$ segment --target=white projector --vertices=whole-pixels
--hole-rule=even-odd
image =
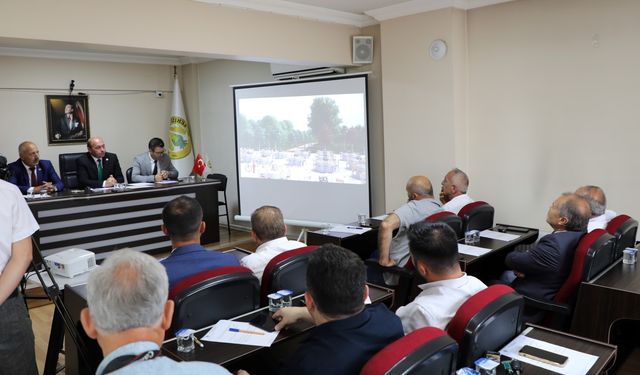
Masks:
[[[73,248],[45,257],[46,263],[54,274],[70,278],[86,272],[96,266],[95,255],[93,252],[77,248]]]

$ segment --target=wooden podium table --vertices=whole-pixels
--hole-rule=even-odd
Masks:
[[[105,258],[111,251],[127,247],[138,251],[153,252],[170,250],[170,240],[160,231],[162,209],[167,202],[182,195],[190,196],[198,200],[202,207],[206,229],[202,237],[202,243],[219,242],[218,199],[217,186],[220,181],[208,180],[203,182],[192,183],[158,184],[154,187],[132,189],[128,188],[124,192],[74,193],[66,192],[56,193],[52,197],[27,199],[30,208],[41,229],[33,236],[44,257],[45,256],[74,247],[92,251],[96,254],[96,259]]]

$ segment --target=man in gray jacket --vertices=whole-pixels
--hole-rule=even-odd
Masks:
[[[165,153],[164,142],[159,138],[152,138],[149,142],[149,151],[135,157],[133,163],[132,178],[130,182],[157,182],[169,179],[177,179],[179,173],[172,164],[169,156]]]

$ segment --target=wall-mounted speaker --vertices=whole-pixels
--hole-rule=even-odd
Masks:
[[[354,64],[371,64],[373,61],[373,36],[353,36],[352,51],[352,60]]]

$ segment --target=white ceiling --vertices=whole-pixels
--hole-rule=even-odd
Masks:
[[[322,21],[339,23],[362,27],[378,23],[385,20],[444,8],[453,7],[464,9],[471,9],[499,3],[508,2],[514,0],[193,0],[218,6],[227,6],[275,13]]]
[[[285,0],[191,0],[218,6],[225,6],[292,16],[308,19],[363,27],[376,24],[385,20],[450,7],[470,9],[514,0]],[[220,56],[210,55],[189,56],[179,52],[171,53],[149,50],[142,53],[138,50],[121,48],[46,41],[28,41],[0,37],[0,55],[13,56],[57,58],[96,61],[126,62],[177,65],[200,62],[220,58]]]

